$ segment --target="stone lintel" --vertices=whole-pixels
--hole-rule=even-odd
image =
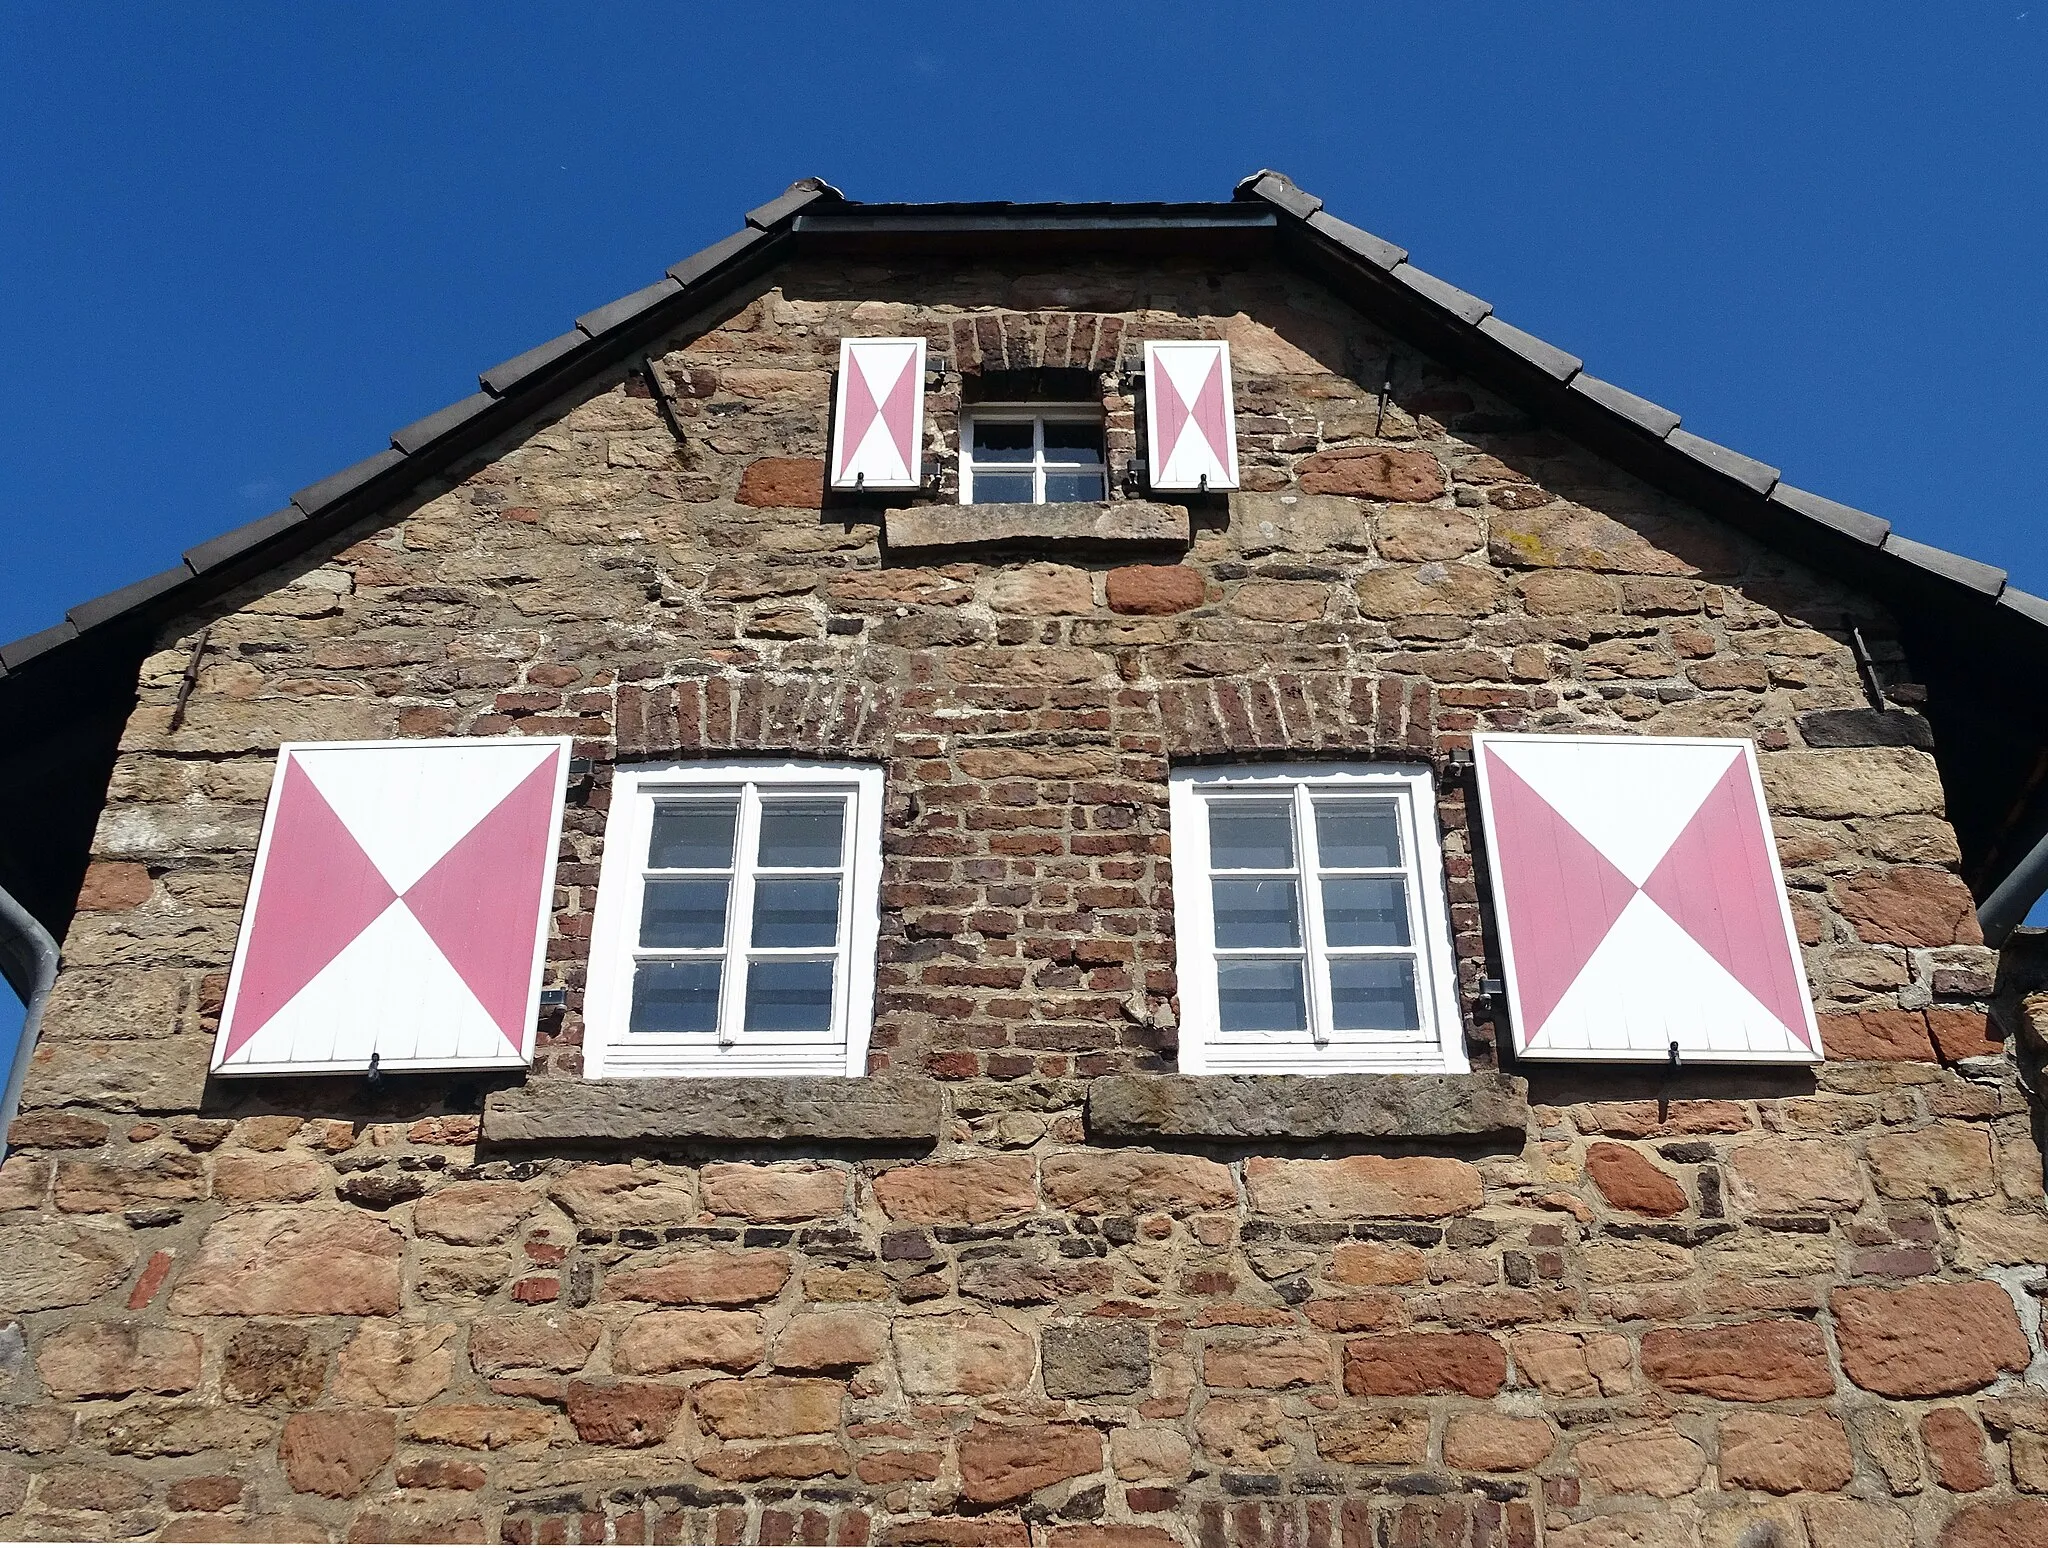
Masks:
[[[1045,504],[923,505],[888,509],[884,519],[885,540],[891,550],[946,549],[998,545],[1076,544],[1139,548],[1187,547],[1191,540],[1190,518],[1185,506],[1127,500],[1123,501]]]
[[[923,1078],[728,1077],[695,1079],[541,1080],[488,1095],[481,1134],[487,1142],[522,1144],[624,1141],[668,1141],[937,1143],[945,1108],[937,1083]]]
[[[1349,1138],[1484,1139],[1521,1137],[1529,1121],[1526,1080],[1494,1073],[1456,1075],[1142,1075],[1102,1077],[1090,1083],[1086,1120],[1091,1140],[1236,1139],[1335,1140]]]

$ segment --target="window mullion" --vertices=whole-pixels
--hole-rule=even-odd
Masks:
[[[1323,920],[1319,846],[1315,833],[1313,803],[1308,785],[1299,783],[1295,788],[1298,831],[1297,854],[1302,882],[1300,887],[1310,1011],[1310,1037],[1319,1044],[1331,1040],[1334,1017],[1328,984],[1328,952]]]
[[[753,911],[755,856],[758,840],[760,794],[758,785],[751,781],[743,784],[735,836],[734,870],[725,943],[725,969],[721,989],[717,1036],[721,1045],[736,1041],[742,1028],[746,976],[749,962],[748,937]]]
[[[1408,915],[1408,930],[1416,989],[1417,1016],[1424,1036],[1433,1036],[1441,1044],[1446,1031],[1441,1024],[1433,991],[1434,975],[1430,954],[1430,943],[1422,917],[1421,857],[1417,840],[1418,815],[1412,786],[1395,803],[1405,866],[1403,891]]]

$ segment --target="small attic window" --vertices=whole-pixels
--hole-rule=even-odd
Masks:
[[[978,404],[962,409],[960,498],[962,504],[1048,504],[1104,501],[1107,497],[1104,421],[1100,410],[1082,403]]]

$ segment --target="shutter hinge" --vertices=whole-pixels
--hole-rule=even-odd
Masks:
[[[1445,766],[1446,772],[1460,778],[1469,776],[1476,767],[1472,748],[1468,747],[1455,747],[1446,755]]]
[[[540,991],[539,1004],[541,1009],[557,1009],[566,1008],[567,988],[556,988],[544,988]]]

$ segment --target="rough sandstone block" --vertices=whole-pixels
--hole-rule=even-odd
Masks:
[[[1477,1210],[1483,1202],[1483,1182],[1478,1168],[1467,1162],[1442,1157],[1358,1155],[1330,1161],[1254,1158],[1245,1163],[1246,1181],[1253,1208],[1259,1213],[1317,1219],[1396,1218],[1441,1218]]]
[[[791,1261],[784,1252],[762,1249],[703,1249],[683,1253],[661,1265],[650,1268],[614,1271],[606,1276],[601,1297],[606,1300],[637,1300],[672,1305],[734,1306],[764,1300],[776,1295],[791,1275]]]
[[[351,1210],[264,1210],[226,1216],[207,1229],[196,1259],[172,1292],[171,1311],[185,1316],[395,1315],[399,1306],[403,1238],[393,1226]]]
[[[1859,1386],[1890,1398],[1919,1398],[1947,1396],[1980,1390],[2006,1371],[2024,1370],[2031,1355],[2011,1298],[2001,1286],[1984,1280],[1961,1283],[1918,1284],[1897,1290],[1839,1287],[1829,1299],[1845,1372]]]
[[[1306,494],[1351,496],[1377,500],[1416,502],[1432,500],[1443,493],[1445,486],[1442,468],[1435,457],[1425,452],[1358,447],[1319,452],[1303,459],[1298,469],[1299,486]]]
[[[598,1319],[559,1309],[525,1315],[481,1317],[470,1324],[468,1343],[471,1364],[479,1374],[490,1375],[509,1370],[581,1371],[604,1331]],[[627,1334],[635,1324],[629,1324],[614,1347],[613,1366],[624,1373],[639,1373],[641,1369],[628,1363],[624,1352]],[[693,1315],[650,1313],[645,1316]]]
[[[125,1397],[140,1392],[171,1394],[189,1391],[199,1383],[201,1348],[199,1335],[187,1330],[144,1325],[80,1322],[56,1329],[44,1338],[36,1358],[36,1369],[51,1397],[61,1400]]]
[[[684,1388],[629,1383],[607,1384],[572,1382],[568,1388],[566,1405],[569,1418],[580,1439],[588,1444],[635,1448],[654,1445],[668,1438],[688,1395]]]
[[[1459,1393],[1471,1397],[1493,1397],[1507,1381],[1507,1355],[1499,1342],[1487,1334],[1450,1334],[1402,1334],[1351,1340],[1344,1345],[1344,1390],[1351,1394],[1369,1396],[1420,1396]]]
[[[783,1223],[839,1216],[847,1207],[847,1172],[842,1168],[798,1162],[767,1164],[712,1163],[701,1170],[699,1181],[704,1208],[716,1215],[736,1216],[756,1222]]]
[[[1093,1149],[1053,1154],[1040,1163],[1041,1182],[1047,1198],[1059,1206],[1086,1214],[1120,1214],[1140,1210],[1186,1211],[1229,1208],[1237,1204],[1236,1184],[1229,1168],[1208,1158],[1150,1151]]]
[[[1092,1429],[1069,1425],[1001,1425],[979,1420],[959,1439],[957,1453],[963,1496],[976,1504],[989,1504],[1025,1498],[1035,1491],[1068,1478],[1085,1476],[1101,1470],[1104,1462],[1101,1436]]]
[[[1105,577],[1105,594],[1110,609],[1115,613],[1143,616],[1168,616],[1202,606],[1206,598],[1203,573],[1185,565],[1133,565],[1112,569]]]
[[[1667,1174],[1633,1148],[1612,1142],[1596,1142],[1587,1148],[1586,1171],[1604,1198],[1616,1208],[1657,1217],[1668,1217],[1685,1212],[1690,1203],[1682,1188]]]
[[[1073,1398],[1131,1394],[1145,1391],[1151,1380],[1150,1332],[1146,1324],[1093,1317],[1080,1323],[1048,1326],[1042,1332],[1043,1384],[1048,1397]]]
[[[1456,1415],[1447,1424],[1443,1444],[1445,1465],[1463,1470],[1495,1472],[1522,1472],[1536,1468],[1550,1455],[1556,1441],[1547,1419],[1486,1413]]]
[[[1768,1402],[1782,1399],[1833,1395],[1835,1385],[1820,1330],[1811,1323],[1790,1319],[1771,1319],[1700,1328],[1657,1327],[1643,1334],[1640,1360],[1644,1374],[1654,1383],[1674,1392],[1695,1393],[1735,1402]]]
[[[1854,1473],[1848,1437],[1839,1421],[1824,1413],[1748,1412],[1733,1414],[1721,1421],[1719,1471],[1722,1487],[1758,1489],[1777,1494],[1832,1491],[1844,1487]]]
[[[278,1450],[289,1483],[295,1491],[349,1499],[361,1493],[396,1453],[395,1423],[391,1414],[364,1410],[316,1410],[292,1415],[285,1423]]]
[[[632,1319],[615,1333],[611,1359],[614,1368],[622,1374],[645,1375],[700,1369],[747,1370],[760,1363],[767,1349],[761,1316],[752,1312],[682,1310],[646,1312]]]
[[[693,1389],[696,1412],[705,1428],[723,1439],[772,1439],[837,1432],[847,1388],[832,1379],[777,1377],[708,1380]]]
[[[891,1219],[917,1224],[982,1224],[1014,1215],[1035,1213],[1039,1203],[1032,1160],[1027,1156],[979,1156],[964,1160],[926,1163],[886,1170],[873,1181],[875,1197]]]
[[[1584,1489],[1595,1494],[1646,1495],[1661,1499],[1674,1499],[1698,1487],[1706,1471],[1706,1454],[1696,1443],[1673,1429],[1653,1428],[1614,1433],[1598,1433],[1578,1442],[1571,1455]]]
[[[743,473],[735,496],[739,503],[755,507],[817,509],[823,504],[825,468],[821,458],[766,457],[751,462]]]
[[[942,1398],[1022,1391],[1030,1382],[1036,1361],[1032,1335],[1000,1317],[983,1313],[965,1312],[938,1316],[899,1316],[890,1328],[900,1379],[905,1391],[919,1396]]]

